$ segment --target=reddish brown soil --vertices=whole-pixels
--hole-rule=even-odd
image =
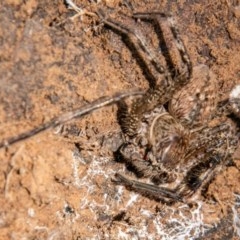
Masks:
[[[59,134],[59,129],[47,131],[28,140],[0,150],[0,239],[185,239],[201,239],[207,236],[210,239],[236,239],[240,237],[239,219],[240,192],[239,151],[235,155],[235,166],[229,167],[216,177],[209,187],[206,196],[197,196],[191,206],[176,204],[170,207],[131,192],[120,186],[116,186],[111,180],[115,171],[124,171],[124,165],[114,161],[112,152],[119,143],[120,130],[116,116],[116,105],[99,110],[77,121],[70,122],[63,127],[63,131]],[[84,15],[73,20],[69,19],[76,13],[67,9],[62,1],[18,1],[11,0],[0,3],[0,134],[0,139],[5,139],[30,129],[60,114],[74,109],[103,96],[110,96],[119,91],[139,88],[146,89],[148,86],[140,68],[119,36],[99,25],[94,16]],[[222,98],[226,97],[233,85],[240,82],[240,2],[233,0],[189,1],[135,1],[82,1],[75,1],[78,6],[91,12],[100,7],[113,16],[119,13],[131,15],[131,4],[136,11],[149,11],[153,10],[173,14],[194,65],[207,64],[218,79]]]

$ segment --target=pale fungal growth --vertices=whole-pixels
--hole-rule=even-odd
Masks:
[[[240,117],[240,85],[236,85],[233,89],[230,94],[229,101],[233,112],[239,117]]]
[[[102,176],[106,179],[110,178],[115,172],[111,169],[107,171],[104,170],[104,165],[112,160],[111,158],[102,157],[98,157],[93,155],[90,152],[90,155],[92,159],[90,164],[86,164],[85,160],[81,156],[74,154],[73,155],[73,162],[72,164],[73,174],[75,181],[75,185],[79,188],[87,187],[89,193],[90,193],[95,189],[94,185],[91,180],[92,176]],[[87,166],[87,171],[84,171],[84,175],[83,177],[80,171],[79,173],[80,165],[84,165]]]
[[[70,9],[74,10],[76,13],[72,18],[71,16],[71,20],[73,20],[78,17],[82,18],[83,15],[88,15],[94,17],[96,17],[96,14],[92,12],[90,12],[85,9],[83,9],[77,6],[73,1],[69,0],[65,0],[64,3],[65,1],[66,6]]]
[[[204,218],[202,214],[202,203],[198,202],[196,207],[194,209],[190,209],[187,205],[183,205],[176,209],[168,207],[164,210],[168,212],[168,218],[163,221],[162,217],[157,217],[154,221],[155,228],[159,236],[164,240],[173,240],[190,239],[194,236],[195,237],[199,237],[204,236],[204,233],[211,229],[213,226],[204,223]]]
[[[69,0],[65,0],[65,4],[67,5],[69,9],[73,9],[77,12],[82,12],[83,10],[76,5],[73,1]]]
[[[232,207],[233,217],[233,224],[234,230],[237,236],[240,237],[240,196],[239,194],[235,194],[236,200],[235,199],[235,203]]]
[[[136,202],[138,197],[139,197],[139,194],[133,193],[131,193],[130,196],[130,198],[126,205],[126,208],[130,207]]]
[[[232,90],[230,94],[230,99],[233,99],[238,98],[239,100],[240,96],[240,85],[236,85]]]

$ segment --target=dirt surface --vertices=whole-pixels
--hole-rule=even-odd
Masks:
[[[236,166],[228,166],[210,185],[205,196],[197,195],[190,205],[178,203],[172,206],[168,206],[137,194],[113,183],[111,179],[116,171],[126,172],[124,164],[114,161],[113,152],[122,141],[116,114],[117,107],[113,105],[97,111],[79,120],[70,122],[56,129],[49,130],[30,139],[0,150],[1,163],[0,168],[0,239],[207,239],[240,239],[240,151],[236,152],[234,160]],[[84,15],[73,18],[76,13],[65,6],[63,1],[18,1],[10,0],[0,2],[0,140],[5,139],[30,129],[63,113],[79,107],[102,96],[110,96],[119,91],[135,89],[147,89],[148,85],[140,67],[120,37],[100,24],[94,16]],[[177,1],[80,1],[74,1],[81,9],[93,12],[100,8],[113,17],[119,14],[131,15],[133,11],[149,12],[153,10],[173,14],[194,66],[205,63],[217,77],[221,97],[225,98],[233,86],[240,81],[240,2],[236,0],[188,1],[181,0]]]

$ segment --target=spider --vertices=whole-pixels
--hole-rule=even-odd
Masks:
[[[172,18],[161,13],[137,13],[132,16],[138,22],[124,24],[106,16],[100,10],[99,15],[103,23],[124,37],[125,42],[138,58],[147,78],[150,78],[150,87],[144,95],[137,99],[128,106],[123,100],[119,104],[119,121],[125,137],[125,142],[119,149],[118,154],[136,175],[139,178],[149,178],[153,184],[132,180],[117,172],[115,181],[131,189],[152,198],[166,202],[183,201],[208,184],[213,177],[230,161],[238,143],[237,130],[235,125],[223,114],[228,115],[231,111],[239,115],[239,89],[232,92],[229,101],[223,104],[218,103],[217,88],[217,80],[206,65],[200,65],[193,67],[182,40]],[[152,41],[148,40],[143,27],[139,26],[142,20],[152,24],[159,41],[157,46],[161,47],[165,62],[161,58]]]
[[[50,128],[66,122],[73,118],[79,117],[89,113],[94,110],[117,102],[119,107],[118,112],[118,119],[123,132],[125,141],[119,148],[116,154],[128,165],[138,178],[148,178],[153,183],[145,183],[137,180],[133,180],[121,174],[117,173],[114,180],[117,184],[121,184],[135,191],[157,200],[167,202],[184,201],[199,190],[203,189],[218,172],[231,161],[232,156],[238,144],[237,127],[229,117],[233,113],[236,117],[240,117],[240,86],[235,87],[230,95],[229,99],[224,102],[219,102],[217,91],[217,80],[206,65],[200,65],[193,67],[182,40],[172,18],[162,13],[135,13],[132,18],[124,17],[127,24],[105,16],[100,9],[97,14],[103,24],[122,36],[130,50],[134,51],[134,56],[137,56],[137,60],[150,84],[149,89],[144,93],[137,91],[119,94],[114,96],[100,99],[84,107],[65,114],[29,131],[8,139],[0,143],[0,148],[4,147],[28,138]],[[145,31],[144,22],[153,26],[156,38],[149,40]],[[124,101],[125,97],[137,95],[130,104]],[[159,45],[162,50],[159,54]]]

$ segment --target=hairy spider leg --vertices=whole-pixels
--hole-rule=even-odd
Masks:
[[[0,149],[4,147],[7,147],[21,141],[25,140],[34,136],[42,132],[60,125],[65,123],[73,119],[78,118],[79,118],[92,112],[98,109],[115,103],[123,99],[124,98],[129,97],[135,95],[141,95],[144,93],[140,91],[131,91],[133,92],[120,93],[116,93],[114,96],[110,97],[103,97],[96,100],[79,108],[66,113],[54,118],[53,119],[34,128],[30,130],[24,132],[18,135],[11,137],[0,142]]]
[[[163,47],[165,51],[161,51],[167,60],[171,74],[172,74],[172,78],[177,78],[173,80],[181,85],[185,85],[191,77],[192,71],[192,65],[185,46],[181,38],[178,30],[175,24],[174,25],[174,20],[171,16],[167,16],[166,14],[158,12],[152,12],[148,13],[135,13],[133,16],[134,18],[146,20],[153,20],[156,30],[159,37],[161,47]]]
[[[180,195],[176,192],[173,190],[162,187],[156,186],[156,185],[139,182],[140,181],[131,180],[122,175],[122,174],[117,173],[115,174],[116,180],[113,180],[118,183],[119,182],[132,190],[139,192],[149,197],[159,201],[160,200],[169,203],[173,201],[182,201],[182,199]]]
[[[154,87],[156,83],[156,80],[159,76],[159,74],[164,74],[166,70],[165,69],[160,63],[158,57],[153,48],[149,43],[146,38],[139,29],[134,26],[131,27],[131,24],[125,25],[122,23],[108,17],[105,17],[104,13],[101,11],[98,12],[102,22],[107,26],[120,35],[124,36],[123,40],[130,49],[133,50],[134,54],[137,54],[137,58],[141,61],[140,65],[143,65],[144,70],[144,74],[146,74],[148,79],[149,79],[150,85],[152,87]]]

